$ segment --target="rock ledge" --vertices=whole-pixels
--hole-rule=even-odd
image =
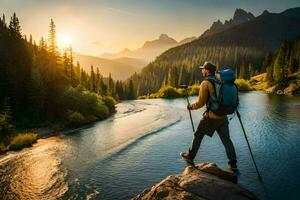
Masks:
[[[254,194],[247,190],[236,184],[238,179],[234,173],[225,171],[219,168],[216,164],[212,163],[203,163],[195,166],[196,167],[190,166],[186,167],[183,172],[180,176],[169,176],[157,184],[152,187],[145,190],[140,194],[131,200],[159,200],[163,199],[168,200],[204,200],[209,199],[220,200],[224,200],[228,199],[233,200],[250,200],[258,199]]]

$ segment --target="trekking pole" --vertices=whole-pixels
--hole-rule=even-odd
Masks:
[[[258,177],[261,181],[262,178],[258,170],[258,168],[255,161],[250,145],[245,131],[243,124],[241,120],[241,117],[239,112],[238,111],[237,109],[236,112],[241,125],[246,141],[251,155],[256,171],[258,175]]]
[[[180,89],[181,88],[185,89],[186,93],[186,96],[185,94],[188,106],[190,105],[189,99],[188,96],[187,88],[189,88],[185,85],[180,85]],[[193,121],[192,117],[191,110],[188,109],[189,113],[190,120],[192,125],[193,132],[195,132]]]

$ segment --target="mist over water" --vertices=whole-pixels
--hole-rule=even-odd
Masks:
[[[55,137],[41,140],[32,148],[10,153],[0,157],[0,199],[128,199],[136,195],[169,175],[180,174],[186,165],[179,157],[179,152],[187,150],[192,140],[192,129],[186,107],[186,99],[180,99],[170,100],[156,99],[154,100],[146,100],[126,101],[117,105],[117,113],[108,119],[77,130],[72,131],[60,137]],[[261,92],[240,93],[240,112],[254,155],[263,178],[263,184],[258,180],[240,124],[236,115],[230,122],[231,136],[237,152],[239,172],[238,177],[238,183],[253,192],[262,199],[295,199],[300,199],[300,156],[300,149],[298,145],[300,141],[300,99],[296,97],[287,97],[268,95]],[[215,162],[220,167],[227,169],[227,160],[224,148],[216,133],[212,138],[205,137],[196,158],[195,162]],[[196,128],[204,109],[193,111],[193,118]],[[190,100],[195,101],[196,96]]]

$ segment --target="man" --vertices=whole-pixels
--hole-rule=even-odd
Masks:
[[[205,134],[211,137],[216,130],[222,142],[225,147],[226,153],[229,160],[228,163],[229,167],[233,170],[237,169],[236,153],[232,142],[230,138],[228,125],[229,123],[226,115],[222,116],[217,115],[208,109],[209,107],[209,100],[210,96],[215,94],[214,85],[207,79],[209,78],[214,79],[215,77],[216,66],[209,62],[205,62],[203,66],[200,66],[202,73],[205,78],[202,82],[200,86],[199,94],[197,102],[187,106],[187,110],[193,110],[198,109],[206,105],[207,111],[203,113],[203,117],[200,122],[198,127],[194,135],[191,147],[189,148],[188,152],[181,152],[180,154],[183,159],[188,163],[194,165],[194,159],[200,146],[202,140]]]

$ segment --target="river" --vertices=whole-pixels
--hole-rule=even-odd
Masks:
[[[117,105],[117,111],[114,115],[107,119],[82,128],[65,133],[60,136],[40,140],[32,148],[24,149],[18,152],[10,152],[0,157],[0,199],[110,199],[114,200],[131,198],[169,175],[180,174],[186,165],[180,158],[179,153],[188,149],[193,136],[185,99],[166,100],[161,98],[152,100],[145,100],[125,101]],[[253,192],[261,199],[300,199],[300,97],[277,96],[255,91],[256,92],[240,93],[240,113],[259,169],[263,178],[262,182],[258,180],[254,166],[244,137],[237,116],[230,120],[231,137],[236,149],[239,169],[238,183]],[[195,160],[196,163],[205,162],[215,162],[219,167],[227,169],[227,160],[224,148],[217,134],[213,134],[213,138],[205,137]],[[204,108],[192,112],[194,122],[197,126]],[[192,97],[190,101],[195,101],[197,97]]]

